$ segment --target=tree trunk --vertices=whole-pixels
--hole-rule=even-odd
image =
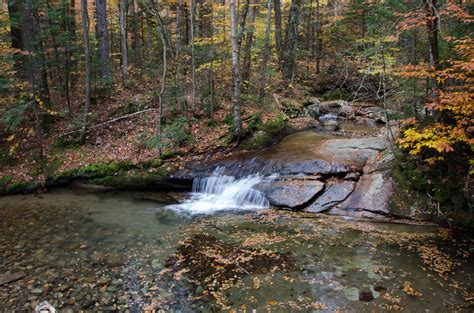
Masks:
[[[256,6],[256,2],[257,1],[253,0],[249,9],[249,26],[246,33],[244,52],[243,60],[242,77],[242,81],[247,81],[250,79],[251,61],[251,52],[253,40],[254,28],[254,24],[257,7]]]
[[[101,78],[105,80],[108,83],[112,81],[111,65],[110,61],[109,50],[109,38],[107,24],[107,9],[106,0],[96,0],[96,8],[97,30],[98,49],[101,74]]]
[[[274,0],[275,28],[275,47],[277,54],[280,65],[282,61],[282,23],[281,8],[281,4],[280,0]]]
[[[425,4],[425,9],[427,13],[426,24],[428,35],[430,47],[430,65],[436,69],[439,69],[439,41],[438,37],[439,29],[439,16],[436,10],[436,0],[424,0]]]
[[[195,108],[196,82],[195,79],[195,52],[194,31],[194,19],[195,5],[195,1],[191,0],[190,17],[190,24],[191,46],[191,51],[192,73],[192,88],[191,103],[191,107],[193,111]]]
[[[71,111],[71,100],[70,91],[73,87],[75,82],[72,73],[77,66],[77,62],[73,58],[73,54],[71,48],[74,44],[76,36],[75,14],[74,5],[75,5],[74,0],[62,0],[62,26],[66,36],[64,43],[64,50],[65,54],[64,67],[65,76],[64,87],[64,93],[65,93],[68,111]]]
[[[271,27],[272,5],[272,0],[268,0],[267,5],[266,30],[265,28],[264,47],[262,60],[261,77],[259,89],[259,102],[263,99],[265,92],[266,79],[267,71],[267,64],[269,60],[270,54],[270,43]]]
[[[322,29],[320,11],[320,0],[316,0],[316,73],[319,74],[320,72],[321,55],[322,49],[322,35],[321,33]]]
[[[238,51],[239,50],[238,45],[237,22],[235,3],[235,0],[229,0],[230,4],[230,16],[231,34],[232,56],[232,96],[233,110],[234,132],[234,138],[240,138],[241,134],[241,98],[240,73]]]
[[[132,3],[132,12],[133,10],[132,19],[133,23],[132,24],[132,33],[133,39],[132,44],[132,48],[134,52],[134,57],[135,63],[139,66],[143,65],[142,64],[142,47],[140,29],[140,16],[139,9],[138,0],[132,0],[131,5]]]
[[[296,52],[296,48],[298,40],[298,32],[299,20],[300,12],[301,0],[292,0],[292,1],[288,18],[288,22],[285,36],[285,40],[282,46],[282,56],[283,62],[282,66],[283,74],[283,78],[286,80],[290,80],[293,78],[296,68],[295,56]]]
[[[122,74],[123,84],[126,85],[128,84],[128,64],[127,47],[126,24],[126,0],[120,0],[119,8],[120,10],[119,18],[120,22],[120,40],[122,67]]]
[[[182,6],[181,1],[183,0],[178,0],[175,7],[175,11],[176,19],[175,18],[176,24],[176,45],[175,49],[176,51],[175,55],[178,59],[181,53],[181,43],[182,39],[181,30],[181,10]]]
[[[8,0],[8,7],[10,26],[11,41],[11,45],[13,49],[19,49],[16,51],[14,51],[14,62],[15,60],[14,68],[17,74],[17,76],[23,79],[27,79],[28,73],[26,66],[27,59],[24,55],[18,52],[24,49],[22,32],[22,10],[23,12],[21,0]]]
[[[163,68],[161,82],[161,86],[160,91],[158,95],[158,114],[157,131],[157,135],[159,140],[158,152],[161,159],[162,153],[161,130],[163,110],[163,98],[166,86],[167,70],[167,52],[169,48],[168,43],[166,39],[166,35],[161,17],[157,10],[155,14],[159,23],[157,23],[159,29],[158,29],[163,47],[162,58]]]
[[[210,65],[209,76],[210,100],[210,118],[213,119],[214,113],[214,92],[215,94],[214,87],[214,59],[215,55],[214,38],[214,10],[212,6],[211,5],[211,10],[210,15],[211,13],[210,22],[210,28],[211,46]]]
[[[87,8],[87,0],[81,0],[81,13],[82,21],[83,37],[85,60],[85,65],[86,69],[85,74],[84,94],[85,100],[83,121],[81,134],[81,138],[80,140],[82,144],[85,143],[86,134],[87,130],[89,113],[90,107],[90,88],[91,66],[91,52],[89,36],[89,18]]]
[[[50,100],[50,96],[47,70],[41,33],[41,28],[39,22],[39,18],[32,0],[28,0],[23,2],[22,23],[22,37],[24,49],[32,53],[28,57],[28,69],[29,79],[35,95],[39,95],[44,103],[49,107]],[[48,121],[49,119],[45,117],[44,121]]]
[[[241,45],[244,33],[247,15],[249,10],[249,1],[251,0],[245,0],[244,8],[242,10],[240,18],[240,24],[239,31],[237,37],[237,47],[238,57],[240,60],[240,57]]]

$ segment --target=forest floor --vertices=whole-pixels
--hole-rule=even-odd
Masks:
[[[83,114],[83,105],[79,90],[71,103],[71,112],[65,110],[54,115],[54,121],[45,133],[43,144],[43,149],[47,166],[46,173],[39,173],[35,154],[38,150],[37,137],[31,127],[26,124],[12,142],[6,140],[1,144],[3,152],[0,170],[0,179],[14,181],[42,183],[47,176],[53,176],[66,171],[100,163],[104,164],[125,162],[133,164],[151,163],[156,164],[159,159],[158,148],[150,147],[149,143],[155,135],[158,115],[153,102],[153,85],[135,85],[128,88],[116,87],[113,93],[92,101],[90,124],[91,128],[88,133],[85,145],[78,145],[74,140],[74,135],[64,135],[79,127]],[[163,150],[165,162],[174,168],[180,168],[183,164],[205,157],[215,159],[236,148],[236,143],[230,141],[231,128],[228,121],[232,111],[230,100],[223,96],[218,95],[212,119],[198,97],[194,108],[189,108],[189,123],[175,124],[175,131],[186,139]],[[272,87],[277,91],[267,95],[263,103],[256,103],[249,99],[243,101],[242,112],[243,128],[248,129],[249,118],[258,114],[261,124],[274,119],[281,114],[282,102],[287,106],[300,106],[307,93],[302,85],[294,85],[286,88],[275,85]],[[182,108],[178,108],[176,103],[165,103],[164,121],[173,121],[182,116]],[[17,149],[7,155],[8,147],[12,146]]]

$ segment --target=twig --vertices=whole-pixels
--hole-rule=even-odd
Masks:
[[[148,109],[136,112],[119,117],[88,127],[88,132],[92,129],[98,128],[105,125],[121,120],[125,119],[144,113],[152,111],[156,111],[156,108],[151,108],[153,109]],[[65,136],[73,134],[77,132],[81,131],[82,128],[77,128],[79,129],[76,129],[60,135],[58,138],[61,138]]]

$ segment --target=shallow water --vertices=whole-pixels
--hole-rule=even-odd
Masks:
[[[22,272],[27,275],[22,279],[0,286],[0,311],[24,310],[30,311],[41,301],[47,300],[58,309],[89,310],[139,310],[151,308],[188,312],[194,311],[247,310],[283,312],[293,311],[372,311],[391,310],[445,312],[450,311],[473,312],[473,238],[460,234],[454,235],[442,228],[348,221],[340,218],[299,214],[284,211],[262,210],[244,213],[229,212],[211,215],[190,217],[165,208],[176,194],[123,192],[95,193],[86,191],[58,190],[41,196],[25,195],[0,198],[0,274]]]

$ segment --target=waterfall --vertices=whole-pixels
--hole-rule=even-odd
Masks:
[[[222,168],[217,168],[210,177],[200,178],[194,178],[191,197],[179,204],[168,206],[169,208],[179,212],[191,214],[211,214],[218,211],[231,210],[250,210],[267,208],[270,206],[268,201],[262,193],[253,187],[262,181],[262,177],[258,175],[252,175],[237,179],[233,177],[222,174]]]

